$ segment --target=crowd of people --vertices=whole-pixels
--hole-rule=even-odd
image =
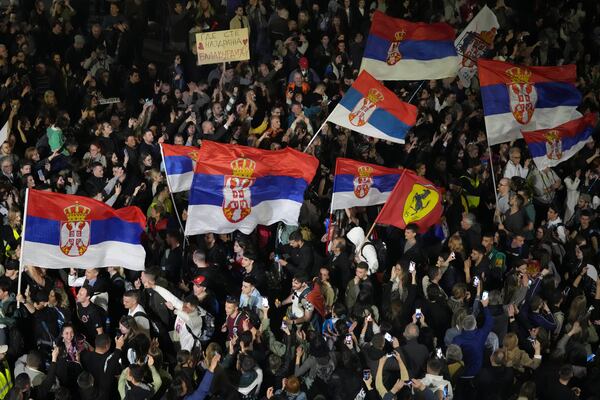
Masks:
[[[340,127],[322,122],[356,79],[374,11],[413,21],[447,22],[460,32],[486,2],[501,24],[488,57],[526,66],[576,64],[583,112],[599,112],[600,66],[600,3],[593,0],[278,0],[186,0],[2,0],[0,22],[0,121],[7,121],[8,138],[0,147],[1,276],[0,281],[0,400],[203,399],[357,399],[600,399],[599,361],[600,289],[598,278],[599,235],[596,209],[600,203],[600,149],[597,131],[578,155],[552,169],[538,170],[522,140],[488,147],[477,80],[465,89],[457,78],[424,82],[386,82],[390,90],[418,107],[418,120],[403,145],[375,140]],[[251,234],[212,234],[184,237],[182,227],[187,221],[187,193],[170,194],[161,162],[160,143],[200,146],[207,140],[274,150],[290,146],[316,156],[321,164],[306,194],[297,226],[260,226]],[[24,196],[27,188],[87,196],[117,208],[136,205],[148,216],[143,241],[147,256],[143,273],[115,267],[59,270],[25,265],[19,281]],[[344,157],[385,166],[411,168],[434,183],[444,192],[442,221],[423,234],[412,224],[403,229],[378,227],[366,238],[379,209],[374,206],[329,212],[336,157]],[[232,28],[249,28],[251,60],[244,62],[196,66],[195,33]]]

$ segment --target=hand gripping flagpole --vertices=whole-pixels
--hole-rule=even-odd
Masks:
[[[21,293],[22,279],[23,267],[24,267],[23,263],[23,259],[25,238],[27,217],[28,207],[28,199],[30,190],[28,187],[25,194],[24,209],[22,232],[20,248],[19,267],[18,282],[17,295]],[[20,307],[20,303],[21,302],[17,301],[17,309],[21,308]]]
[[[169,179],[169,175],[166,170],[166,166],[164,154],[162,145],[161,143],[160,148],[162,160],[165,166],[165,173],[167,184],[172,202],[174,211],[176,215],[180,228],[184,238],[183,245],[183,252],[185,252],[185,246],[188,241],[187,237],[185,235],[185,230],[181,220],[173,193],[171,189],[171,185]]]

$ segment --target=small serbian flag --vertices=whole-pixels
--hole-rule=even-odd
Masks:
[[[423,80],[447,78],[456,76],[458,65],[458,57],[454,44],[456,33],[452,27],[445,23],[416,23],[390,17],[377,10],[373,17],[370,30],[362,60],[361,70],[366,70],[379,80]]]
[[[553,167],[570,158],[582,149],[592,134],[597,122],[595,114],[589,113],[581,118],[576,119],[551,129],[545,129],[534,131],[522,131],[523,137],[528,145],[529,151],[538,169],[542,170],[548,167]]]
[[[327,120],[344,127],[369,136],[398,143],[403,143],[407,132],[416,122],[417,108],[410,104],[403,102],[391,91],[365,71],[362,71],[354,83],[327,118]]]
[[[178,145],[171,145],[162,143],[161,146],[165,171],[170,190],[173,193],[187,191],[190,189],[193,177],[195,165],[197,161],[198,157],[199,148],[190,146]]]
[[[117,210],[101,202],[85,197],[28,189],[24,222],[24,234],[21,251],[22,263],[51,269],[76,268],[88,268],[118,266],[134,270],[144,270],[145,252],[141,239],[146,226],[146,218],[139,208],[134,206],[122,208]]]
[[[433,225],[439,223],[442,215],[442,196],[438,189],[429,181],[419,176],[413,171],[405,169],[374,223],[386,225],[391,225],[403,229],[409,224],[413,223],[417,225],[421,233],[425,232]]]
[[[582,116],[576,109],[581,102],[582,97],[575,84],[577,78],[575,65],[570,65],[554,67],[533,67],[517,66],[506,62],[478,59],[478,69],[488,141],[490,145],[516,140],[522,137],[521,132],[552,128]]]
[[[385,203],[385,202],[399,179],[402,169],[388,168],[345,158],[337,158],[334,181],[332,200],[332,210],[344,209],[354,207],[363,207]]]
[[[199,154],[189,198],[188,217],[185,234],[192,235],[207,233],[227,233],[238,230],[246,234],[251,233],[258,224],[269,225],[281,221],[289,225],[297,225],[305,191],[315,175],[319,162],[315,157],[290,148],[274,151],[264,150],[238,145],[222,144],[210,141],[203,141]]]

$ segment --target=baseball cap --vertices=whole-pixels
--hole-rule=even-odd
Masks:
[[[308,69],[309,65],[308,59],[305,57],[301,57],[298,62],[300,67],[303,69]]]
[[[203,285],[206,279],[204,276],[200,275],[193,279],[194,286],[195,285]]]

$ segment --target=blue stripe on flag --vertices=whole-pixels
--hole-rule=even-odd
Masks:
[[[559,82],[545,82],[535,84],[537,95],[537,101],[534,108],[551,108],[559,106],[578,106],[581,102],[581,92],[571,84]],[[501,84],[487,86],[481,87],[481,93],[484,104],[485,115],[494,115],[498,114],[511,113],[509,93],[507,85]]]
[[[580,133],[575,136],[570,136],[562,138],[562,149],[563,153],[579,143],[587,140],[592,134],[593,128],[588,127]],[[547,153],[546,148],[546,142],[536,142],[534,143],[529,143],[528,147],[532,157],[539,157],[546,156]]]
[[[411,127],[384,109],[378,107],[371,115],[368,120],[368,124],[371,125],[387,135],[395,138],[404,139],[406,133]],[[364,96],[357,90],[351,87],[348,90],[340,102],[340,104],[350,112],[352,111],[358,102],[362,100]]]
[[[399,49],[403,59],[411,60],[432,61],[449,57],[455,57],[457,54],[453,41],[412,40],[405,40],[400,43]],[[386,62],[391,41],[387,40],[375,35],[369,35],[364,52],[363,57]],[[390,66],[392,69],[394,66]]]
[[[396,184],[400,174],[392,174],[388,175],[383,175],[373,176],[373,181],[372,188],[376,188],[382,193],[391,192]],[[341,174],[335,176],[335,183],[334,185],[336,193],[343,192],[354,192],[354,176],[349,174]]]
[[[251,196],[250,201],[252,206],[256,206],[262,202],[271,200],[286,199],[302,203],[304,199],[304,193],[308,185],[304,179],[285,176],[264,176],[256,179],[250,188]],[[222,206],[224,198],[223,192],[224,186],[224,175],[195,174],[190,192],[189,205],[201,205],[205,204],[217,206]]]
[[[116,241],[131,244],[140,244],[143,230],[139,224],[125,221],[117,218],[111,218],[103,220],[90,220],[90,245],[100,244],[106,241]],[[52,220],[28,215],[27,220],[25,234],[25,239],[29,242],[36,242],[59,246],[60,240],[60,231],[61,221]]]
[[[193,171],[193,161],[189,157],[183,156],[165,156],[164,159],[165,164],[165,168],[169,175],[177,175]]]

